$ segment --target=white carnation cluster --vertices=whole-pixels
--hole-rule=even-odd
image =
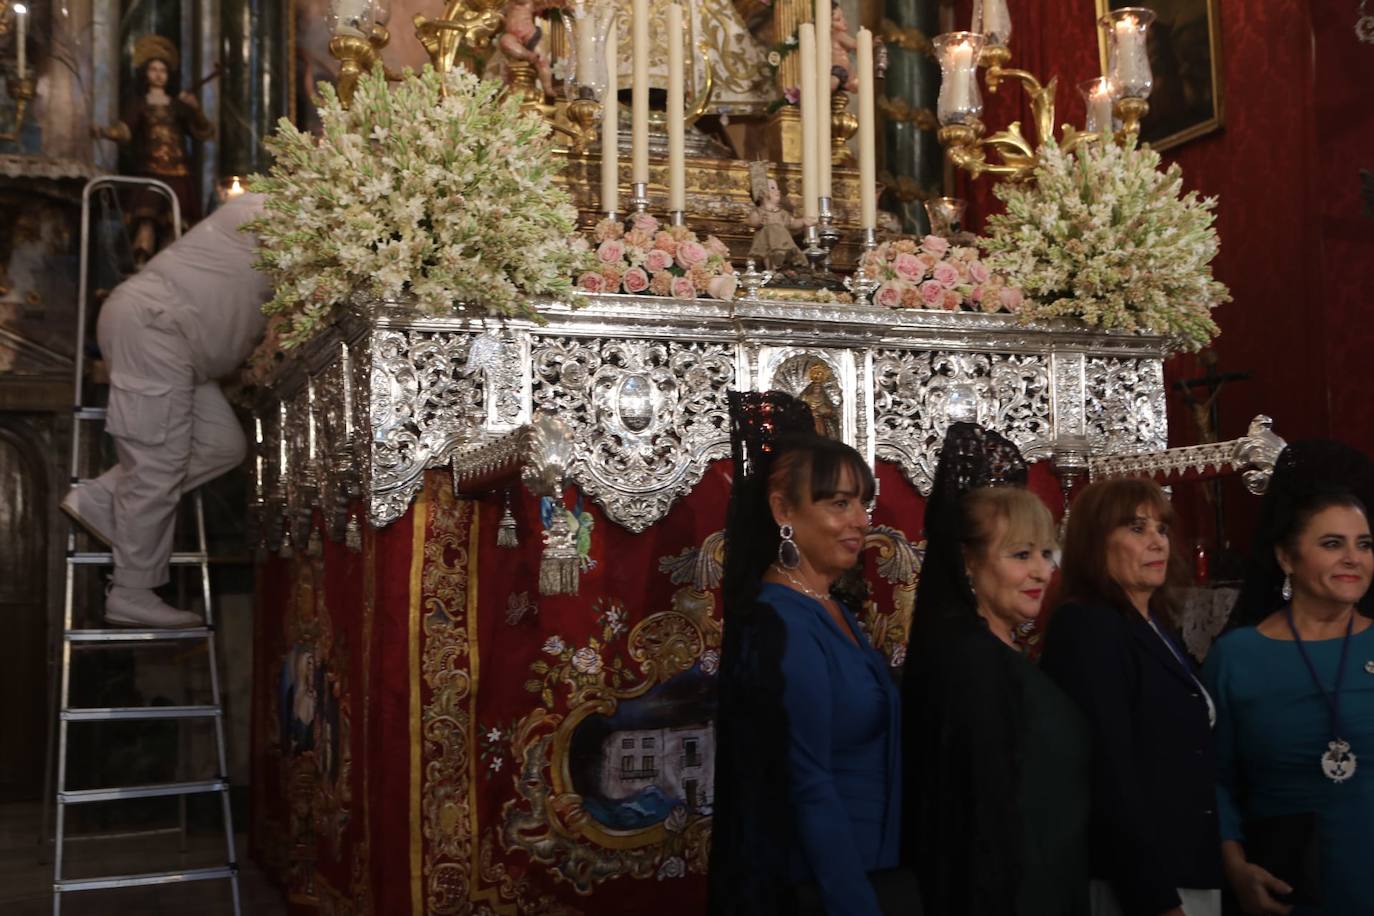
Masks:
[[[1067,317],[1112,330],[1142,330],[1175,336],[1184,348],[1198,350],[1220,333],[1209,312],[1217,305],[1231,300],[1226,286],[1213,278],[1210,265],[1220,245],[1213,225],[1215,198],[1201,198],[1194,192],[1182,193],[1181,172],[1176,164],[1161,172],[1159,155],[1152,150],[1107,143],[1086,143],[1067,154],[1052,142],[1040,149],[1040,161],[1031,181],[1023,184],[1002,183],[994,192],[1006,203],[1006,212],[988,219],[987,264],[1023,290],[1027,300],[1020,313],[1031,318]]]
[[[277,293],[263,311],[286,318],[280,344],[289,348],[313,335],[335,306],[355,294],[411,302],[422,312],[445,315],[458,305],[506,315],[531,315],[528,295],[566,295],[588,256],[574,244],[576,212],[566,192],[557,185],[548,125],[536,115],[521,115],[516,99],[502,99],[500,83],[480,80],[459,67],[442,76],[428,66],[419,74],[407,70],[399,84],[389,86],[380,68],[360,79],[350,108],[345,111],[330,84],[320,84],[322,133],[318,138],[301,132],[284,119],[267,145],[276,160],[268,175],[255,177],[249,187],[268,194],[266,214],[248,227],[262,239],[260,266],[274,278]]]

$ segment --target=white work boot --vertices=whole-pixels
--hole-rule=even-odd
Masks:
[[[72,488],[61,503],[61,508],[87,531],[108,547],[112,544],[114,529],[112,495],[101,486],[77,485]]]
[[[115,585],[107,593],[104,618],[107,622],[118,625],[157,628],[183,628],[203,626],[204,622],[201,617],[193,613],[176,609],[166,604],[150,589],[129,588]]]

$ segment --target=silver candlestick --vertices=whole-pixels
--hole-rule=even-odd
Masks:
[[[861,244],[861,253],[857,269],[853,275],[846,280],[846,286],[854,296],[857,304],[871,304],[871,297],[881,284],[876,278],[869,276],[865,268],[863,254],[876,250],[877,246],[875,228],[869,227],[864,229]]]
[[[669,221],[671,226],[685,226],[685,212],[681,210],[674,210],[669,212]]]
[[[839,232],[833,223],[832,198],[828,196],[821,196],[819,202],[818,237],[820,246],[825,252],[824,267],[828,270],[831,253],[839,240]]]
[[[817,224],[806,225],[803,239],[805,246],[802,251],[808,261],[813,272],[818,273],[825,269],[825,263],[828,257],[826,249],[822,247]]]
[[[633,182],[630,203],[633,215],[642,215],[647,214],[649,204],[649,200],[647,194],[647,182]]]

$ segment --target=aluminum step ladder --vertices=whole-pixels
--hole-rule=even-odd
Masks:
[[[56,717],[56,785],[53,794],[55,818],[53,914],[60,915],[63,895],[83,891],[228,879],[235,916],[240,914],[240,896],[228,774],[223,707],[220,687],[203,502],[199,490],[191,494],[197,548],[171,555],[172,566],[199,567],[205,626],[185,629],[129,628],[78,629],[74,613],[78,592],[78,576],[84,567],[113,568],[112,552],[77,550],[77,524],[73,521],[67,543],[63,627],[57,685],[53,695]],[[68,806],[125,800],[177,797],[181,804],[181,833],[185,838],[185,802],[190,796],[216,793],[220,796],[226,848],[225,865],[75,879],[64,877],[64,843],[86,838],[80,836],[66,837]],[[139,785],[73,790],[66,787],[69,728],[75,723],[126,721],[184,721],[209,719],[213,726],[218,771],[213,778]],[[208,661],[210,694],[209,704],[135,707],[72,707],[71,700],[73,651],[107,648],[139,649],[203,644],[204,653],[186,653],[185,664],[198,657]],[[82,482],[84,425],[104,422],[106,409],[85,405],[85,341],[91,241],[91,206],[93,195],[121,188],[148,188],[164,196],[170,203],[175,237],[180,237],[180,211],[176,196],[165,183],[150,179],[110,176],[89,180],[83,191],[70,473],[72,485]],[[127,836],[131,834],[103,834],[94,839]],[[153,829],[135,834],[167,832]],[[188,743],[179,736],[178,745],[184,747]]]

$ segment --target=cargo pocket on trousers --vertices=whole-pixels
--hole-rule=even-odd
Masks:
[[[170,415],[171,401],[168,396],[172,389],[172,385],[125,376],[120,373],[112,373],[110,392],[106,418],[106,429],[113,436],[146,445],[159,445],[165,442]]]

